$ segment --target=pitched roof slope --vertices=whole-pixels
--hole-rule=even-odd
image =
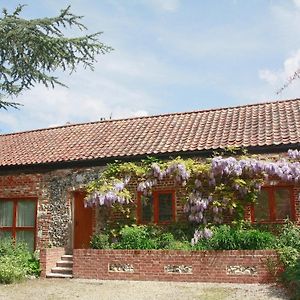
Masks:
[[[122,157],[140,155],[149,155],[187,151],[204,150],[210,150],[232,146],[241,147],[281,145],[300,143],[300,99],[289,100],[226,108],[199,111],[184,113],[178,113],[145,117],[114,120],[64,126],[4,135],[0,135],[0,166],[26,165],[58,162],[88,160],[105,158]]]

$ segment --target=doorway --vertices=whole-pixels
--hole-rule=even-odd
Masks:
[[[93,209],[90,207],[84,207],[84,199],[87,193],[83,192],[74,192],[74,218],[73,222],[74,226],[74,249],[83,249],[90,248],[90,240],[93,233]]]

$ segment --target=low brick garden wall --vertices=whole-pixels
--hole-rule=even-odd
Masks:
[[[40,250],[40,259],[41,273],[41,277],[45,277],[47,273],[50,273],[51,269],[51,268],[55,266],[57,261],[60,260],[61,256],[65,254],[65,249],[61,247],[57,247],[53,248],[45,248]]]
[[[83,249],[74,249],[73,256],[73,276],[76,278],[83,278],[109,280],[144,280],[167,281],[211,282],[246,283],[263,283],[275,281],[274,273],[279,271],[278,257],[275,251],[271,250],[242,250],[220,251],[192,251],[162,250],[105,250]]]

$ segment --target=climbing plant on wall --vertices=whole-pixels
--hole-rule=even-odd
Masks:
[[[128,186],[136,182],[136,190],[149,196],[159,181],[169,178],[173,179],[177,186],[185,189],[184,210],[187,214],[188,220],[199,224],[216,223],[221,223],[225,214],[235,214],[235,217],[243,218],[245,205],[254,203],[261,188],[262,183],[270,178],[279,180],[283,182],[291,182],[296,183],[300,182],[300,152],[296,150],[289,150],[287,155],[283,158],[262,159],[245,156],[235,157],[231,156],[227,157],[217,156],[207,159],[184,159],[180,157],[166,161],[161,161],[154,158],[150,158],[137,162],[117,162],[109,164],[98,180],[91,182],[87,187],[88,195],[86,199],[86,206],[121,207],[125,204],[129,204],[133,201],[134,196]]]

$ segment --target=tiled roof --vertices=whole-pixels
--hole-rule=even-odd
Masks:
[[[10,134],[0,135],[0,166],[27,165],[60,162],[89,160],[107,158],[162,154],[190,151],[212,150],[230,146],[243,147],[252,147],[295,144],[300,143],[300,99],[289,100],[226,108],[143,117],[78,124]]]

